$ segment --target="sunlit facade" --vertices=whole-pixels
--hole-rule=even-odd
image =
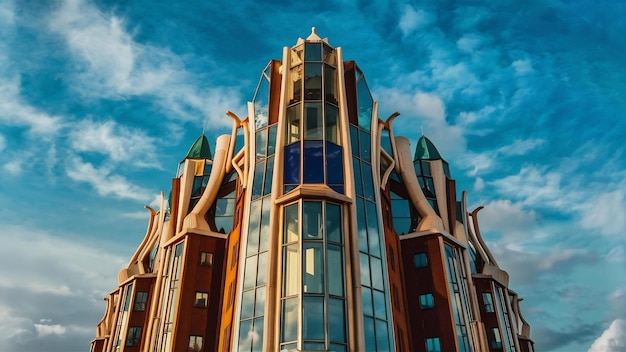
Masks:
[[[508,274],[501,270],[481,238],[477,220],[478,209],[469,213],[463,191],[459,200],[448,165],[431,142],[422,135],[413,153],[406,138],[394,136],[392,124],[398,113],[381,119],[364,75],[354,61],[344,61],[341,48],[334,48],[313,32],[306,40],[299,39],[294,47],[283,49],[282,60],[272,60],[263,71],[246,118],[227,113],[233,122],[232,134],[218,137],[213,154],[206,137],[201,135],[178,166],[169,197],[163,195],[159,211],[147,207],[150,213],[147,234],[127,266],[119,272],[119,286],[105,299],[107,306],[91,346],[91,352],[242,351],[509,351],[534,351],[528,327],[520,312],[518,296],[508,288]]]

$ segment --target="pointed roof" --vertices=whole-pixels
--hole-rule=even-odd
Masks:
[[[209,145],[208,141],[203,132],[200,137],[198,137],[189,150],[187,154],[186,159],[212,159],[211,151]]]
[[[434,145],[429,139],[422,135],[418,140],[415,152],[414,161],[419,159],[426,160],[432,160],[443,159]]]

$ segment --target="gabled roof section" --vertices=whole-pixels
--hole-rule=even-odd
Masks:
[[[208,141],[206,137],[203,132],[196,140],[191,147],[185,158],[188,159],[212,159],[212,157]]]
[[[414,157],[414,161],[419,159],[424,160],[434,160],[443,159],[434,145],[429,139],[424,136],[421,136],[417,143]]]

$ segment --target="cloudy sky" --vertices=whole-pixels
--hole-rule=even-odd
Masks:
[[[626,347],[626,37],[626,4],[608,0],[395,1],[341,0],[323,2],[241,1],[0,0],[0,242],[0,351],[86,351],[105,308],[102,298],[116,285],[117,273],[143,238],[148,216],[144,204],[153,204],[160,191],[168,192],[177,164],[203,129],[211,139],[229,130],[230,120],[224,114],[227,109],[245,117],[245,102],[251,100],[262,69],[270,59],[281,58],[282,47],[294,45],[298,37],[308,37],[311,26],[363,69],[384,117],[399,110],[395,133],[409,137],[414,144],[422,129],[449,162],[459,190],[468,190],[471,207],[486,206],[479,216],[485,237],[502,266],[511,273],[511,287],[525,299],[522,306],[538,351],[624,351]]]

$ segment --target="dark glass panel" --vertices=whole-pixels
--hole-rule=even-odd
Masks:
[[[363,181],[361,175],[361,164],[360,160],[353,156],[354,183],[356,194],[362,196],[363,194]]]
[[[298,301],[295,297],[293,298],[286,299],[282,302],[281,327],[281,342],[293,341],[297,339],[298,323]]]
[[[415,161],[414,164],[414,168],[416,175],[419,179],[419,176],[423,176],[421,168],[420,163],[419,161]]]
[[[257,160],[265,157],[266,156],[267,148],[267,135],[268,129],[265,129],[257,131],[255,138],[256,136],[256,156]]]
[[[373,306],[372,295],[372,291],[370,288],[366,287],[362,287],[361,290],[362,294],[362,298],[363,312],[366,315],[373,316],[374,315]]]
[[[347,352],[347,346],[345,345],[339,344],[335,344],[331,343],[328,351],[331,352]]]
[[[389,131],[385,129],[383,129],[381,133],[381,145],[383,148],[389,155],[393,157],[393,153],[391,144],[390,140]]]
[[[420,161],[423,171],[424,176],[432,176],[431,171],[430,163],[427,161]]]
[[[350,125],[350,132],[351,144],[352,154],[358,156],[359,156],[359,149],[360,151],[359,144],[359,136],[358,129],[354,125]]]
[[[323,141],[311,140],[309,141],[304,141],[303,166],[304,164],[304,183],[324,183],[324,164],[323,145]]]
[[[275,124],[271,126],[270,125],[268,138],[267,155],[269,156],[273,155],[275,152],[276,142],[277,128],[277,124]]]
[[[342,237],[341,206],[334,204],[330,203],[326,203],[326,212],[325,216],[326,224],[326,233],[328,241],[338,243],[342,243]]]
[[[386,320],[386,305],[385,294],[382,292],[377,290],[373,290],[373,298],[374,314],[377,318]]]
[[[325,126],[326,138],[325,136],[326,141],[331,142],[337,144],[339,143],[339,138],[338,119],[339,113],[338,108],[329,104],[325,104]]]
[[[378,223],[377,212],[375,203],[369,202],[365,202],[366,206],[367,223],[368,233],[369,253],[380,257],[381,252],[380,247],[380,237]]]
[[[334,191],[338,193],[343,194],[345,193],[343,185],[329,185],[330,188],[334,190]]]
[[[336,56],[336,52],[334,49],[327,45],[323,45],[323,54],[324,62],[333,66],[336,66],[336,62],[337,60]]]
[[[359,131],[360,137],[359,135],[360,143],[360,158],[366,161],[369,162],[371,161],[371,137],[369,133],[362,130]]]
[[[302,264],[303,268],[302,278],[303,286],[303,293],[324,293],[324,267],[323,244],[320,242],[304,242],[302,251],[303,260]]]
[[[346,322],[345,315],[344,300],[330,298],[328,301],[328,316],[329,328],[328,326],[329,334],[329,340],[335,342],[346,342],[346,328],[345,330]]]
[[[304,201],[303,204],[303,239],[322,239],[323,234],[322,233],[322,203],[314,201]]]
[[[300,184],[300,143],[295,143],[285,147],[284,172],[284,184]]]
[[[319,140],[323,139],[323,127],[322,104],[320,103],[305,103],[304,108],[305,114],[304,135],[304,139],[314,139]]]
[[[322,61],[322,56],[321,43],[306,43],[305,46],[305,61]]]
[[[322,65],[315,63],[305,63],[304,84],[304,99],[309,101],[314,100],[322,100]]]
[[[329,244],[327,248],[327,264],[328,286],[328,294],[343,297],[344,293],[343,272],[344,270],[342,254],[342,246],[331,245]]]
[[[325,98],[327,102],[337,105],[338,103],[336,92],[337,92],[337,87],[336,70],[330,66],[324,64],[324,80]]]
[[[359,251],[367,253],[369,252],[368,246],[367,233],[367,227],[365,215],[365,207],[364,200],[358,196],[356,200],[357,219],[358,239],[358,243]]]
[[[374,183],[373,178],[372,169],[371,165],[364,162],[362,162],[361,165],[362,170],[363,194],[366,198],[372,201],[375,201],[375,193],[374,195],[375,190],[380,189]]]
[[[274,168],[274,156],[272,156],[266,159],[266,168],[264,186],[263,194],[264,196],[270,194],[272,189],[273,174]]]
[[[265,161],[263,160],[258,162],[257,162],[255,166],[253,186],[252,189],[252,200],[256,199],[262,196],[262,188],[264,183]]]
[[[376,341],[376,337],[374,325],[374,319],[369,317],[364,317],[364,324],[365,346],[365,351],[377,351]]]
[[[299,104],[287,108],[286,114],[287,119],[286,134],[286,145],[294,142],[300,140],[300,131],[301,109],[301,105]]]
[[[306,340],[324,340],[325,336],[324,329],[324,321],[325,315],[323,314],[324,310],[324,301],[323,297],[305,296],[303,300],[302,338]]]
[[[358,114],[359,127],[360,127],[368,131],[371,129],[372,119],[372,111],[373,101],[368,87],[364,77],[362,77],[357,83]]]
[[[376,319],[376,333],[377,351],[383,352],[385,351],[389,351],[389,340],[387,322]]]
[[[194,197],[198,197],[202,195],[203,191],[204,190],[202,186],[203,180],[203,176],[195,176],[192,188],[192,192],[191,196]]]
[[[343,151],[342,147],[332,143],[326,142],[326,183],[330,185],[341,185],[344,183],[343,176]]]
[[[288,93],[289,105],[293,104],[297,102],[301,101],[302,85],[303,65],[299,65],[291,68],[290,73],[289,79],[290,83],[288,85]]]

